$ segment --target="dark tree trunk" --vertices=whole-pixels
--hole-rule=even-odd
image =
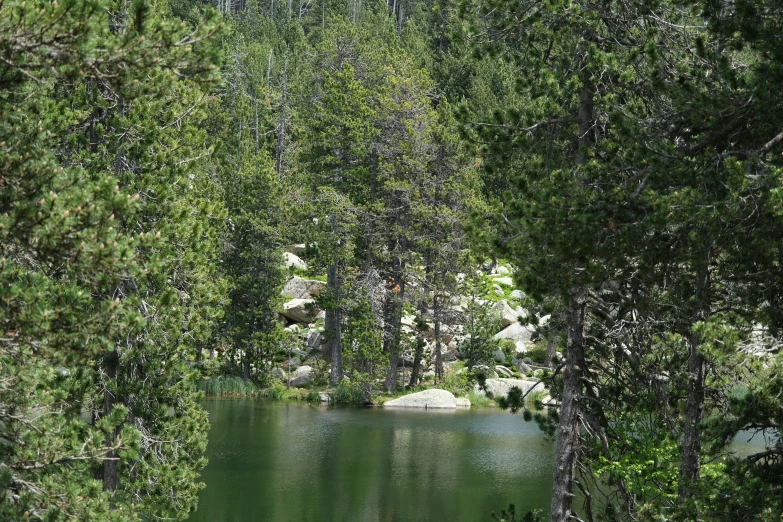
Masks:
[[[697,333],[691,332],[689,343],[689,359],[686,407],[681,450],[681,462],[679,471],[678,494],[678,504],[687,509],[689,502],[695,495],[694,488],[700,477],[701,438],[701,425],[703,418],[705,404],[705,384],[706,362],[704,358],[698,351],[701,340]],[[708,293],[710,282],[709,271],[706,264],[697,274],[696,295],[697,307],[694,314],[693,323],[699,322],[707,319],[710,311]],[[695,514],[690,514],[689,519],[695,520]]]
[[[410,387],[414,387],[418,384],[420,371],[421,361],[423,355],[423,351],[424,343],[419,341],[416,346],[409,384]]]
[[[587,295],[587,289],[583,286],[578,286],[571,289],[567,317],[567,328],[568,340],[564,374],[564,383],[557,437],[551,508],[551,522],[566,522],[572,514],[573,489],[576,458],[579,442],[580,420],[580,399],[582,387],[581,381],[584,370],[584,341],[583,336]]]
[[[118,483],[118,456],[116,451],[110,451],[103,462],[102,478],[103,488],[104,491],[113,492],[117,489]],[[119,355],[117,350],[113,350],[105,359],[106,363],[105,369],[106,375],[109,380],[115,380],[117,376],[117,367],[119,363]],[[111,414],[117,401],[116,397],[108,389],[103,392],[104,398],[104,408],[103,417],[107,416]],[[118,426],[113,432],[106,435],[105,443],[107,447],[113,446],[120,427]]]
[[[433,299],[434,332],[435,340],[435,383],[438,384],[443,377],[443,369],[441,353],[441,332],[440,313],[439,302],[437,292],[435,292]]]
[[[340,295],[339,295],[341,283],[338,267],[337,265],[330,265],[327,270],[327,287],[332,296],[334,306],[326,310],[325,325],[325,333],[327,337],[327,346],[326,350],[331,358],[330,385],[335,386],[342,381],[344,374],[342,352]]]

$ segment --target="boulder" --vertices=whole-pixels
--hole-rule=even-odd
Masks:
[[[307,264],[295,254],[288,252],[283,252],[284,260],[284,267],[288,268],[292,267],[296,269],[307,270]]]
[[[311,380],[312,372],[313,372],[312,367],[305,365],[297,368],[292,375],[291,384],[292,386],[297,387],[301,386],[307,383]]]
[[[283,381],[287,381],[287,376],[286,372],[282,369],[278,367],[276,367],[271,370],[271,376],[279,379]]]
[[[493,378],[486,380],[485,385],[486,388],[495,398],[500,397],[506,397],[511,388],[516,386],[520,388],[523,394],[527,393],[538,381],[507,378]],[[483,390],[476,384],[476,393],[483,393]],[[539,385],[542,391],[544,388]]]
[[[494,353],[493,355],[496,361],[505,363],[506,361],[506,356],[504,352],[499,347]]]
[[[523,308],[519,307],[515,310],[509,305],[507,300],[503,299],[493,305],[493,310],[500,315],[501,325],[504,329],[517,321],[522,312],[526,312]]]
[[[520,343],[528,343],[531,339],[533,332],[534,332],[533,327],[521,324],[522,323],[517,322],[511,324],[503,330],[495,335],[493,338],[497,340],[506,339],[512,339],[517,345],[517,350],[520,351]]]
[[[283,294],[295,299],[312,299],[325,289],[325,283],[315,280],[306,279],[294,276],[286,283],[281,292]]]
[[[513,376],[513,372],[508,368],[502,365],[496,365],[495,367],[495,371],[497,372],[499,376],[507,377],[511,377]]]
[[[495,277],[492,279],[494,283],[504,286],[513,286],[513,279],[509,276],[505,276],[501,277]]]
[[[510,270],[505,266],[501,265],[499,265],[496,270],[497,273],[501,275],[505,275],[510,274]]]
[[[306,346],[309,351],[321,351],[323,347],[322,344],[323,334],[323,330],[311,330],[305,337],[305,342]]]
[[[437,389],[429,389],[394,399],[383,404],[384,407],[393,408],[413,408],[436,409],[456,409],[456,400],[453,394],[445,390]]]
[[[464,397],[460,397],[455,399],[456,408],[469,408],[471,407],[471,403],[469,399]]]
[[[314,304],[314,299],[293,299],[283,304],[283,308],[282,315],[291,320],[304,323],[314,322],[316,310],[315,312],[310,305]]]
[[[516,367],[518,372],[524,375],[532,371],[532,370],[533,369],[520,359],[516,358],[515,357],[512,361],[512,362],[515,366]]]
[[[330,396],[325,392],[321,391],[319,391],[319,398],[322,403],[327,403],[331,402]]]
[[[294,244],[286,247],[286,252],[293,254],[298,256],[300,254],[306,249],[306,245],[304,244]]]
[[[520,300],[524,299],[527,295],[522,291],[518,289],[516,289],[511,292],[510,292],[509,296],[511,299]]]
[[[506,294],[505,293],[502,288],[498,285],[497,284],[493,284],[493,290],[496,294],[500,296],[504,296]]]
[[[283,364],[287,366],[294,367],[294,368],[299,366],[302,364],[300,359],[296,357],[292,357],[294,358],[289,359],[283,363]]]

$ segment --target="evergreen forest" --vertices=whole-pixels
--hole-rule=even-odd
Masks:
[[[767,0],[0,0],[0,521],[79,521],[186,520],[197,508],[210,422],[200,400],[215,395],[372,405],[433,388],[499,405],[536,423],[555,443],[550,521],[780,521],[783,511],[783,2]],[[738,456],[730,447],[737,438],[763,437],[759,450]],[[495,381],[531,382],[498,395]],[[495,520],[544,520],[509,510]]]

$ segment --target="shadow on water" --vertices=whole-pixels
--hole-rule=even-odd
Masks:
[[[543,437],[535,423],[525,422],[521,416],[488,408],[444,412],[320,407],[302,403],[282,402],[215,400],[203,403],[210,415],[209,464],[202,475],[207,487],[201,492],[198,511],[190,518],[190,522],[305,521],[415,522],[420,521],[476,522],[492,520],[489,513],[515,503],[518,513],[533,509],[549,509],[554,446]]]

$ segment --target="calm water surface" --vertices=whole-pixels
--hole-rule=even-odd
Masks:
[[[490,513],[515,503],[518,513],[533,509],[548,511],[551,493],[554,444],[544,439],[534,422],[526,422],[519,416],[489,408],[445,412],[331,408],[288,402],[213,400],[204,404],[210,415],[209,464],[202,475],[207,487],[201,492],[198,511],[188,520],[194,522],[308,522],[355,521],[366,522],[469,522],[491,521]]]

